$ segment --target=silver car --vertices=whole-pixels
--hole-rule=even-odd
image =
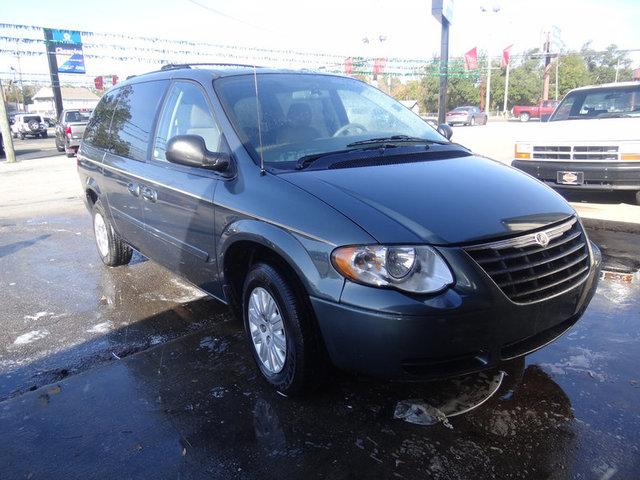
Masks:
[[[446,113],[446,123],[452,126],[456,124],[468,125],[472,126],[477,125],[486,125],[487,121],[487,115],[485,112],[481,111],[479,107],[471,106],[460,106]]]

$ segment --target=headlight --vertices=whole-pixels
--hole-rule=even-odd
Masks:
[[[529,143],[516,142],[515,147],[515,159],[531,159],[532,145]]]
[[[620,159],[627,161],[634,161],[640,160],[640,143],[628,143],[620,145]]]
[[[380,287],[392,287],[401,290],[414,293],[433,293],[441,290],[453,283],[453,277],[450,269],[435,249],[427,246],[396,246],[371,245],[367,246],[349,246],[336,248],[332,254],[332,262],[337,271],[347,278],[360,283]]]

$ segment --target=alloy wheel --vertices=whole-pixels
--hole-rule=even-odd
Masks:
[[[96,213],[94,217],[94,229],[95,237],[99,252],[102,257],[106,257],[109,253],[109,241],[107,229],[107,226],[102,215],[100,213]]]
[[[254,348],[263,367],[271,374],[277,374],[283,369],[287,351],[287,344],[284,323],[276,302],[270,293],[262,287],[255,287],[249,296],[248,313],[249,327]]]

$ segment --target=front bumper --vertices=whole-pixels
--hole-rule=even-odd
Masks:
[[[519,160],[514,160],[511,165],[540,180],[552,187],[559,188],[594,190],[640,190],[640,162],[601,162],[551,161]],[[569,185],[557,183],[557,171],[584,172],[584,183],[580,185]]]
[[[599,249],[594,244],[589,275],[583,282],[565,293],[543,301],[524,305],[512,302],[480,268],[469,268],[470,263],[464,252],[453,249],[445,255],[457,275],[456,285],[439,295],[426,298],[410,296],[394,290],[377,289],[347,282],[339,304],[312,297],[312,304],[331,360],[339,368],[378,377],[411,380],[438,378],[466,374],[494,367],[507,360],[527,354],[549,343],[562,334],[578,320],[588,305],[596,289],[601,261]],[[465,263],[467,268],[462,271],[454,265]]]

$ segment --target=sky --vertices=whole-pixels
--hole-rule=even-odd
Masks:
[[[0,22],[92,31],[201,41],[213,43],[303,50],[351,55],[420,58],[428,59],[439,53],[440,25],[431,14],[431,0],[351,0],[324,0],[320,2],[245,0],[123,0],[95,1],[83,0],[45,1],[0,0]],[[541,46],[541,31],[550,26],[558,26],[565,49],[574,50],[591,40],[593,48],[602,49],[612,42],[623,48],[640,48],[640,0],[455,0],[454,13],[450,39],[450,55],[457,56],[476,46],[498,56],[503,48],[514,43],[513,52]],[[44,72],[41,59],[23,60],[23,72],[33,68]],[[6,71],[16,60],[0,54],[0,71]],[[636,66],[640,66],[640,54],[636,52],[632,57]],[[490,13],[482,13],[481,6]]]

